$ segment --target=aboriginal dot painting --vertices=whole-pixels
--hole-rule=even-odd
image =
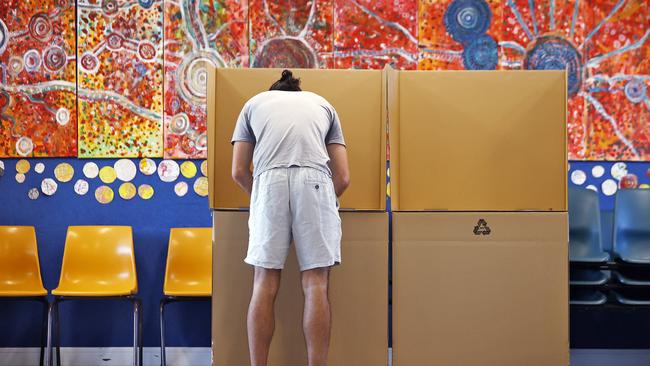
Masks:
[[[647,161],[650,157],[650,100],[647,93],[650,82],[650,8],[646,0],[284,0],[6,0],[0,3],[0,122],[0,156],[163,157],[167,159],[204,158],[206,153],[206,66],[231,67],[320,68],[381,68],[387,64],[399,69],[444,70],[568,70],[568,122],[569,158],[573,160],[610,160]]]
[[[74,0],[2,0],[0,4],[0,156],[9,157],[77,156],[76,64],[75,59],[75,11]]]
[[[164,49],[165,85],[164,123],[165,129],[165,158],[207,158],[206,88],[207,84],[207,66],[226,67],[248,67],[248,9],[245,1],[226,0],[206,1],[192,1],[188,0],[172,1],[164,0],[164,11],[165,45]]]
[[[163,23],[162,0],[77,0],[78,24],[77,55],[78,59],[79,157],[163,157],[163,126],[162,119],[163,84],[162,29]]]

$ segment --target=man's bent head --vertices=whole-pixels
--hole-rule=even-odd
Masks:
[[[300,87],[301,80],[297,78],[294,78],[292,72],[289,70],[284,70],[282,73],[281,79],[275,82],[270,88],[270,90],[291,91],[302,91]]]

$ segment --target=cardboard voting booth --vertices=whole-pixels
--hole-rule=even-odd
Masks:
[[[386,74],[391,156],[391,186],[393,214],[393,361],[395,366],[437,365],[454,366],[563,366],[569,363],[568,308],[568,261],[566,127],[566,74],[558,71],[472,72],[400,72],[387,70]]]
[[[388,337],[388,215],[385,211],[386,173],[386,82],[382,71],[293,70],[295,76],[301,78],[303,89],[320,94],[330,101],[339,114],[348,148],[352,184],[341,200],[342,214],[342,265],[333,269],[331,276],[330,297],[332,305],[333,323],[329,360],[329,365],[386,365]],[[249,365],[246,325],[246,315],[252,288],[253,268],[244,263],[248,241],[248,212],[240,209],[249,206],[248,197],[230,180],[232,149],[230,140],[239,112],[249,98],[265,90],[280,77],[281,70],[259,69],[211,69],[209,78],[208,97],[210,204],[214,210],[213,293],[212,329],[213,361],[214,366]],[[295,253],[293,247],[282,275],[282,282],[276,305],[276,329],[270,352],[269,366],[304,365],[307,361],[302,328],[303,299]]]

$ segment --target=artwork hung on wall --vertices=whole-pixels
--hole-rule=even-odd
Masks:
[[[76,65],[75,58],[75,7],[74,0],[5,0],[0,3],[0,70],[1,74],[0,101],[0,156],[9,157],[48,157],[52,156],[73,157],[77,155]]]
[[[251,67],[302,68],[334,68],[332,55],[333,39],[333,0],[282,0],[278,1],[262,0],[249,0],[250,45]]]
[[[163,103],[162,32],[163,19],[162,2],[154,0],[141,0],[125,2],[116,0],[77,0],[78,16],[77,62],[79,66],[78,79],[79,117],[79,157],[163,157],[163,125],[162,121]]]
[[[2,82],[0,93],[0,156],[161,157],[172,160],[206,157],[205,66],[210,64],[223,67],[334,68],[380,68],[387,63],[402,69],[441,70],[518,70],[569,69],[568,116],[569,158],[573,160],[611,160],[644,161],[650,160],[650,8],[645,0],[566,0],[294,0],[290,1],[248,0],[5,0],[0,6],[0,67]],[[78,23],[75,31],[75,3]]]
[[[246,1],[228,0],[201,1],[183,0],[164,0],[164,7],[164,82],[165,158],[207,158],[207,118],[205,109],[207,77],[206,67],[209,65],[219,67],[248,67],[248,41],[247,37],[248,19],[248,9]]]
[[[334,42],[334,53],[335,67],[345,69],[351,68],[372,69],[382,69],[387,63],[398,69],[416,69],[418,58],[418,41],[417,34],[418,0],[334,0],[335,21]]]

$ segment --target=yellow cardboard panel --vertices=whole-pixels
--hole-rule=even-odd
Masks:
[[[351,173],[351,186],[341,199],[341,207],[345,209],[368,210],[385,210],[386,126],[381,112],[385,102],[382,96],[382,71],[341,70],[293,70],[295,76],[301,78],[303,90],[314,92],[323,96],[335,107],[341,120],[348,149]],[[211,207],[221,209],[235,209],[249,206],[249,199],[235,184],[231,178],[232,147],[230,141],[237,118],[246,101],[256,94],[266,90],[280,77],[281,70],[269,69],[219,69],[212,71],[209,83],[208,124],[209,122],[210,197]]]

